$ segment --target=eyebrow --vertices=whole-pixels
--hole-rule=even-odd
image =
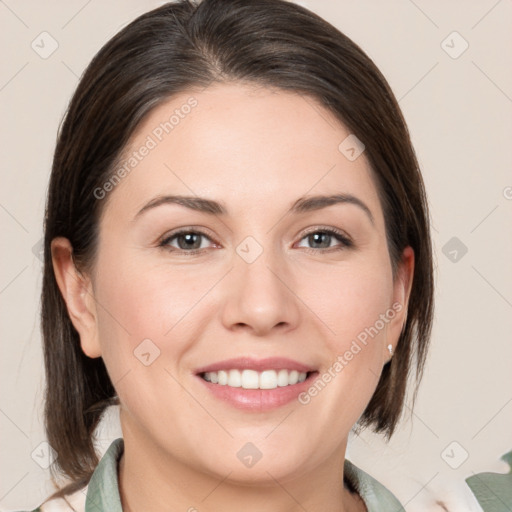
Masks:
[[[350,194],[335,194],[331,195],[320,195],[301,197],[294,202],[287,213],[302,213],[319,210],[337,204],[351,204],[356,206],[365,212],[372,224],[374,223],[374,218],[370,209],[364,202],[355,196]],[[155,197],[139,210],[135,217],[136,218],[145,212],[165,204],[177,204],[196,211],[213,215],[227,215],[228,212],[224,205],[217,201],[196,196],[169,195]]]

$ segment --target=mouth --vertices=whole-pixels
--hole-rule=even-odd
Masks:
[[[250,358],[236,358],[212,364],[197,370],[196,375],[207,389],[217,398],[239,409],[250,410],[260,412],[279,407],[291,402],[308,387],[319,372],[313,368],[299,362],[284,358],[270,358],[258,360]]]
[[[280,387],[285,387],[304,382],[312,372],[299,372],[296,370],[283,369],[277,370],[269,369],[259,372],[255,370],[245,369],[232,369],[230,370],[224,370],[200,373],[200,375],[204,380],[213,384],[235,388],[251,389],[270,390]]]

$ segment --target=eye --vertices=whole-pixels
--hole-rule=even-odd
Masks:
[[[215,242],[207,235],[200,231],[188,229],[184,229],[167,235],[160,241],[159,246],[170,251],[194,254],[208,248],[208,242],[215,246]],[[336,250],[340,250],[353,247],[353,242],[348,236],[339,231],[329,228],[321,229],[317,229],[308,233],[301,239],[298,246],[314,251],[331,249]],[[311,245],[309,247],[302,245],[303,241]]]
[[[341,232],[331,228],[327,229],[316,229],[315,231],[311,231],[302,238],[300,244],[303,240],[310,244],[310,249],[329,249],[340,250],[354,246],[353,245],[353,241]],[[303,245],[299,245],[299,247],[306,247]]]
[[[173,251],[181,251],[189,253],[196,253],[208,247],[208,245],[205,241],[214,242],[206,234],[199,231],[187,230],[182,230],[165,236],[159,244],[159,246]]]

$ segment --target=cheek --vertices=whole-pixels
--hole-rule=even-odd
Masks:
[[[311,414],[317,415],[324,422],[337,425],[340,431],[349,430],[363,412],[377,385],[384,362],[385,351],[384,347],[389,323],[396,313],[393,307],[393,285],[391,267],[386,265],[386,259],[365,260],[356,265],[328,269],[325,273],[317,270],[302,282],[310,284],[301,288],[300,295],[315,314],[316,332],[320,329],[324,333],[323,344],[319,344],[319,350],[323,350],[326,356],[318,378],[301,399],[301,403],[311,408]]]
[[[392,306],[393,288],[391,269],[385,258],[373,258],[352,265],[329,267],[319,271],[318,267],[302,273],[300,279],[302,283],[299,294],[315,314],[318,320],[324,325],[323,329],[329,342],[331,352],[338,354],[347,350],[353,340],[360,339],[364,340],[366,334],[370,331],[373,339],[385,335],[387,323],[383,323],[381,319]]]
[[[104,359],[114,370],[118,367],[120,372],[129,364],[133,362],[134,355],[145,347],[169,356],[167,359],[178,364],[181,356],[189,347],[195,337],[195,332],[202,324],[200,319],[195,318],[197,305],[218,279],[210,270],[199,268],[185,271],[183,266],[177,265],[173,267],[161,264],[150,264],[142,258],[138,258],[131,254],[127,257],[117,254],[110,254],[106,249],[97,265],[95,294],[98,306],[98,332]],[[158,349],[154,348],[152,344],[144,340],[150,340]]]
[[[184,358],[199,336],[203,323],[197,319],[198,303],[207,290],[215,283],[215,277],[205,273],[188,271],[185,277],[183,269],[166,266],[152,266],[142,259],[130,255],[124,259],[118,255],[109,258],[108,251],[103,251],[103,261],[98,261],[95,279],[98,285],[95,290],[98,306],[98,332],[102,353],[109,375],[126,411],[136,418],[146,418],[145,423],[154,427],[156,417],[166,425],[171,425],[178,412],[183,413],[184,408],[191,407],[187,393],[177,382],[188,371]],[[162,402],[168,406],[163,411]]]
[[[391,308],[392,291],[391,278],[376,272],[369,272],[362,276],[352,276],[339,285],[342,286],[339,293],[339,306],[336,327],[340,339],[344,341],[345,347],[338,347],[347,349],[346,342],[359,341],[361,346],[365,348],[363,355],[369,355],[380,349],[377,341],[386,335],[387,323],[383,323],[381,317]],[[374,344],[364,344],[372,339]]]

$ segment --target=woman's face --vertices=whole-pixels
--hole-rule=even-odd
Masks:
[[[118,169],[117,178],[94,193],[105,204],[99,228],[99,244],[91,280],[93,324],[80,330],[83,350],[92,357],[102,356],[121,401],[121,419],[124,437],[140,454],[205,472],[239,481],[276,479],[284,481],[343,458],[348,433],[369,402],[389,355],[387,344],[395,344],[401,330],[413,257],[405,251],[403,272],[393,281],[382,210],[364,151],[345,128],[313,99],[298,94],[226,83],[180,95],[155,109],[137,130]]]

